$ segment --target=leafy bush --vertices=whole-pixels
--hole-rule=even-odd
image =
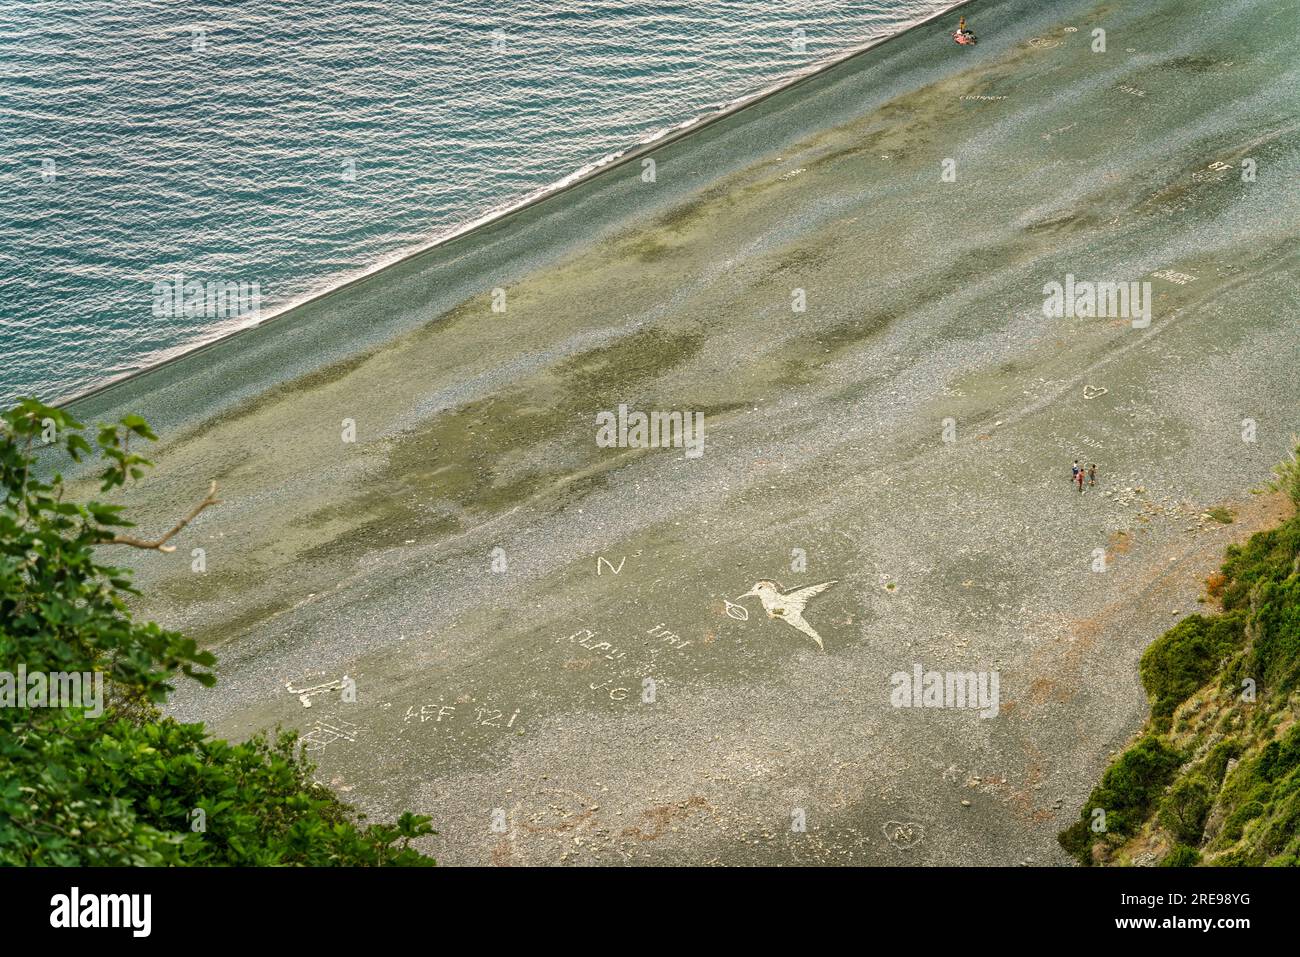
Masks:
[[[1279,583],[1294,573],[1294,558],[1300,551],[1300,524],[1292,519],[1276,528],[1253,535],[1246,544],[1229,546],[1222,570],[1229,580],[1223,592],[1223,606],[1224,610],[1249,609],[1251,592],[1268,582]]]
[[[1160,867],[1189,867],[1196,866],[1200,861],[1201,855],[1195,848],[1184,845],[1177,845],[1165,857],[1160,863]]]
[[[1223,659],[1243,641],[1243,613],[1235,613],[1210,617],[1191,615],[1154,642],[1143,655],[1140,664],[1140,676],[1151,700],[1152,721],[1158,729],[1165,730],[1176,708],[1198,690],[1216,673]]]
[[[1199,776],[1190,776],[1179,779],[1162,802],[1159,812],[1159,821],[1179,843],[1195,846],[1200,843],[1206,819],[1212,805],[1212,795],[1208,783]]]
[[[1241,762],[1225,782],[1220,799],[1227,812],[1222,830],[1211,846],[1225,849],[1241,840],[1249,827],[1251,840],[1241,855],[1242,862],[1253,864],[1278,863],[1281,858],[1293,859],[1300,850],[1300,725],[1294,725],[1282,739],[1272,741],[1252,758]]]
[[[1081,819],[1060,835],[1060,843],[1082,863],[1092,864],[1092,845],[1106,835],[1127,836],[1134,834],[1150,814],[1157,799],[1172,779],[1184,759],[1180,752],[1168,746],[1156,736],[1147,736],[1128,749],[1106,770],[1098,787],[1093,790],[1081,813]],[[1105,815],[1105,832],[1092,831],[1093,809],[1101,809]]]
[[[179,674],[211,686],[214,657],[182,634],[133,619],[126,602],[133,593],[129,571],[101,562],[98,551],[112,545],[160,548],[186,521],[156,543],[130,537],[121,506],[67,501],[62,476],[37,462],[34,450],[50,444],[75,461],[92,454],[102,460],[101,492],[141,478],[150,462],[131,450],[131,442],[155,438],[144,421],[134,415],[98,429],[93,444],[70,414],[28,398],[0,418],[0,673],[33,672],[103,673],[108,691],[106,707],[33,707],[6,700],[0,710],[0,865],[433,864],[409,846],[411,840],[432,833],[428,818],[404,813],[395,825],[365,825],[329,791],[311,780],[313,768],[296,753],[296,736],[287,733],[234,745],[210,738],[201,724],[178,724],[157,712]]]
[[[1257,597],[1257,613],[1258,633],[1253,645],[1250,666],[1266,693],[1281,697],[1292,691],[1300,680],[1300,576],[1295,575],[1280,583],[1269,582],[1261,587]]]

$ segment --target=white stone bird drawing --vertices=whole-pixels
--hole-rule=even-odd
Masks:
[[[780,584],[769,580],[763,580],[755,583],[752,589],[739,598],[758,597],[769,619],[781,619],[810,638],[824,651],[823,640],[802,616],[808,600],[835,585],[838,580],[833,580],[782,593]]]

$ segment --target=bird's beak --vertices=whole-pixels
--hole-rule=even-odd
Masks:
[[[755,588],[751,588],[751,590],[739,596],[739,598],[750,597],[757,597],[758,593],[755,586]]]

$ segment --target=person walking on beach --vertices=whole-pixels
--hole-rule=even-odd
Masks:
[[[1084,471],[1081,467],[1077,472],[1075,478],[1080,495],[1084,492],[1084,481],[1085,475]]]
[[[1080,473],[1082,469],[1078,459],[1076,459],[1073,464],[1072,471],[1072,483],[1077,482]]]
[[[1096,483],[1096,467],[1095,463],[1091,463],[1089,467],[1089,487],[1095,487]]]

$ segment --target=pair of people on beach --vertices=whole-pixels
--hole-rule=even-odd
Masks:
[[[1086,479],[1089,486],[1096,486],[1096,466],[1093,462],[1085,469],[1077,459],[1073,462],[1072,477],[1072,482],[1078,487],[1078,491],[1082,494],[1084,490],[1084,483]]]

